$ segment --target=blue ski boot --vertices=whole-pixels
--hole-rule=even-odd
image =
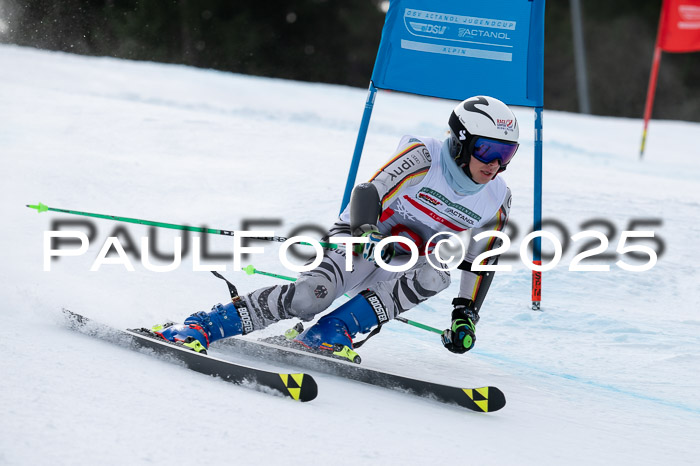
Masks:
[[[156,325],[150,330],[154,333],[169,341],[180,343],[198,352],[205,354],[211,343],[220,339],[242,334],[245,328],[246,332],[252,331],[252,325],[245,304],[241,299],[236,307],[232,301],[225,305],[217,304],[208,312],[201,311],[188,317],[183,324],[174,324]],[[242,313],[247,317],[245,327],[239,314]]]
[[[364,291],[359,294],[330,313],[321,318],[317,323],[294,337],[294,341],[312,350],[328,351],[334,356],[347,359],[359,364],[362,358],[353,350],[353,339],[357,333],[367,333],[374,327],[389,320],[387,310],[376,295],[369,291]],[[288,337],[294,335],[295,330],[291,329],[292,334],[286,333]]]
[[[158,324],[150,328],[151,333],[159,336],[166,340],[180,344],[200,353],[207,354],[209,343],[206,334],[201,326],[194,324],[178,324],[170,322],[162,325]]]

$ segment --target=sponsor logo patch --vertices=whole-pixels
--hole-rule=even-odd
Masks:
[[[515,129],[515,124],[516,124],[514,119],[497,119],[497,130],[504,130],[506,135],[510,131],[514,131]]]
[[[483,97],[479,96],[475,98],[465,101],[463,106],[465,110],[471,112],[483,115],[494,123],[494,126],[496,123],[491,116],[483,110],[476,107],[477,104],[485,106],[489,106],[488,101]]]
[[[316,298],[320,299],[324,298],[328,295],[328,291],[326,287],[322,285],[318,285],[314,290],[314,295],[315,293]]]
[[[417,193],[417,198],[424,204],[432,207],[445,206],[435,210],[441,213],[461,222],[464,224],[472,225],[481,220],[481,216],[462,205],[451,201],[445,196],[439,192],[430,188],[424,187]]]
[[[236,309],[241,321],[242,325],[242,332],[244,335],[253,331],[253,326],[249,311],[246,305],[243,301],[238,301],[235,305]]]
[[[454,218],[458,218],[464,222],[468,223],[470,225],[474,225],[474,220],[461,212],[457,210],[450,207],[449,207],[445,209],[445,214],[447,214],[453,217]]]
[[[379,324],[389,321],[388,313],[385,307],[381,301],[376,294],[371,292],[366,292],[368,293],[364,293],[364,297],[365,297],[372,307],[378,319]]]
[[[426,201],[431,204],[436,206],[442,204],[441,202],[434,198],[422,192],[418,194],[419,198]]]
[[[417,163],[409,158],[403,158],[402,163],[397,167],[396,164],[392,164],[391,171],[386,170],[391,177],[389,181],[392,181],[404,174],[407,171],[413,168]]]

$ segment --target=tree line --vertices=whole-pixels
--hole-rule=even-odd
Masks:
[[[128,0],[5,0],[0,6],[0,42],[82,54],[183,64],[253,75],[366,87],[372,71],[384,21],[383,0],[267,0],[166,0],[162,1]],[[583,0],[583,9],[587,67],[591,110],[593,114],[641,118],[647,89],[661,0]],[[578,111],[569,0],[548,0],[545,11],[545,109]],[[700,121],[700,53],[678,54],[663,53],[653,118]]]

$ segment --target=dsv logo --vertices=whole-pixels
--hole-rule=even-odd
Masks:
[[[441,26],[429,24],[419,23],[411,23],[413,29],[419,32],[421,32],[441,35],[445,33],[447,26]]]

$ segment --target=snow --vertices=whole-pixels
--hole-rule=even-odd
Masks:
[[[587,116],[548,111],[544,113],[544,216],[559,221],[571,235],[591,227],[609,236],[611,253],[633,219],[657,221],[634,229],[652,229],[666,248],[655,266],[647,272],[627,272],[614,264],[619,259],[640,265],[625,255],[594,262],[610,265],[610,272],[573,272],[567,267],[583,243],[570,244],[560,263],[543,277],[543,312],[530,311],[530,272],[518,258],[506,261],[514,271],[497,273],[478,326],[476,348],[466,355],[454,355],[441,348],[436,335],[396,322],[360,350],[366,366],[462,386],[496,385],[505,392],[509,404],[500,412],[484,415],[318,373],[319,397],[306,405],[234,385],[66,329],[59,312],[64,306],[120,328],[181,319],[228,298],[225,286],[206,272],[194,272],[191,251],[174,272],[150,272],[132,255],[135,272],[107,263],[96,272],[89,271],[104,242],[120,228],[124,246],[130,238],[136,251],[148,227],[30,210],[23,206],[42,202],[54,207],[234,230],[250,219],[279,219],[274,232],[285,237],[300,224],[329,225],[337,214],[366,94],[362,89],[245,76],[178,66],[71,55],[0,45],[0,114],[2,257],[7,266],[0,269],[4,350],[0,359],[0,464],[161,464],[175,462],[261,464],[293,460],[305,464],[433,464],[443,461],[480,464],[697,464],[700,417],[700,329],[699,242],[700,194],[699,123],[652,121],[644,160],[638,160],[641,120]],[[453,102],[380,91],[357,180],[366,180],[391,154],[403,133],[443,137]],[[522,148],[504,175],[514,192],[510,251],[515,254],[532,223],[533,147],[533,110],[518,108]],[[43,236],[57,220],[88,220],[97,228],[87,254],[53,260],[50,272],[43,271]],[[458,279],[450,289],[406,314],[407,318],[440,328],[446,327]],[[233,272],[231,260],[218,259],[242,292],[275,283],[273,278]],[[261,270],[285,274],[277,256],[278,245],[263,243],[266,253],[247,260]],[[171,254],[175,230],[158,230],[157,250]],[[231,251],[231,238],[209,236],[209,251],[221,254]],[[286,329],[290,321],[265,330],[270,334]],[[555,227],[547,228],[563,240],[566,236]],[[659,243],[639,242],[659,250]]]

